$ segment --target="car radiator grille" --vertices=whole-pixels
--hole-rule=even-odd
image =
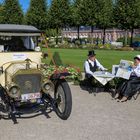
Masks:
[[[21,93],[22,94],[33,93],[40,92],[41,88],[41,74],[18,74],[20,75],[16,75],[14,78],[14,82],[19,86]]]

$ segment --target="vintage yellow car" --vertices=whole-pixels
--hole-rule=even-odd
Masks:
[[[41,62],[42,54],[41,49],[38,45],[38,41],[41,36],[41,32],[36,28],[32,26],[23,25],[5,24],[0,24],[0,112],[1,118],[4,118],[6,115],[16,123],[17,123],[17,116],[22,117],[23,114],[32,113],[36,112],[37,113],[45,112],[45,114],[54,110],[61,119],[66,120],[70,116],[72,107],[72,98],[70,89],[68,84],[64,78],[60,78],[68,75],[65,73],[57,73],[57,75],[53,75],[47,80],[42,73],[41,69],[43,65]]]

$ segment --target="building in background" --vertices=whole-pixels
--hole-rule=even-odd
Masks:
[[[82,38],[97,38],[102,39],[103,37],[103,30],[99,29],[94,29],[92,33],[91,32],[90,28],[86,27],[88,28],[80,28],[80,30],[79,37]],[[116,29],[107,29],[106,32],[106,42],[113,42],[117,41],[118,38],[121,38],[125,36],[125,32],[124,30]],[[76,28],[69,28],[71,29],[66,29],[62,31],[62,35],[65,39],[66,38],[76,39],[78,35]],[[134,32],[133,36],[135,37],[136,36],[140,36],[140,29],[135,29]],[[130,36],[131,38],[131,33],[129,30],[127,33],[129,38]]]

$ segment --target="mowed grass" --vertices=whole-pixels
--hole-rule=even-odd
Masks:
[[[76,49],[63,49],[55,48],[51,49],[43,48],[43,51],[48,53],[49,57],[45,60],[42,61],[49,64],[51,60],[51,56],[53,56],[56,62],[59,58],[58,57],[54,57],[54,55],[57,51],[57,54],[59,54],[61,60],[64,65],[73,65],[79,67],[83,72],[83,65],[85,61],[87,58],[88,50]],[[140,54],[140,52],[138,51],[125,51],[107,50],[95,50],[96,56],[96,57],[103,66],[111,70],[113,64],[119,64],[120,60],[122,59],[126,60],[130,60],[133,61],[134,56]]]

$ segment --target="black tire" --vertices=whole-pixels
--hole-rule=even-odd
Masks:
[[[70,88],[68,84],[65,80],[61,80],[57,82],[56,87],[55,94],[54,92],[54,97],[56,101],[56,107],[55,111],[58,117],[64,120],[67,120],[69,117],[71,113],[72,107],[72,97]]]
[[[0,112],[1,112],[5,113],[9,111],[9,106],[6,100],[6,96],[4,88],[1,86],[0,87]]]

